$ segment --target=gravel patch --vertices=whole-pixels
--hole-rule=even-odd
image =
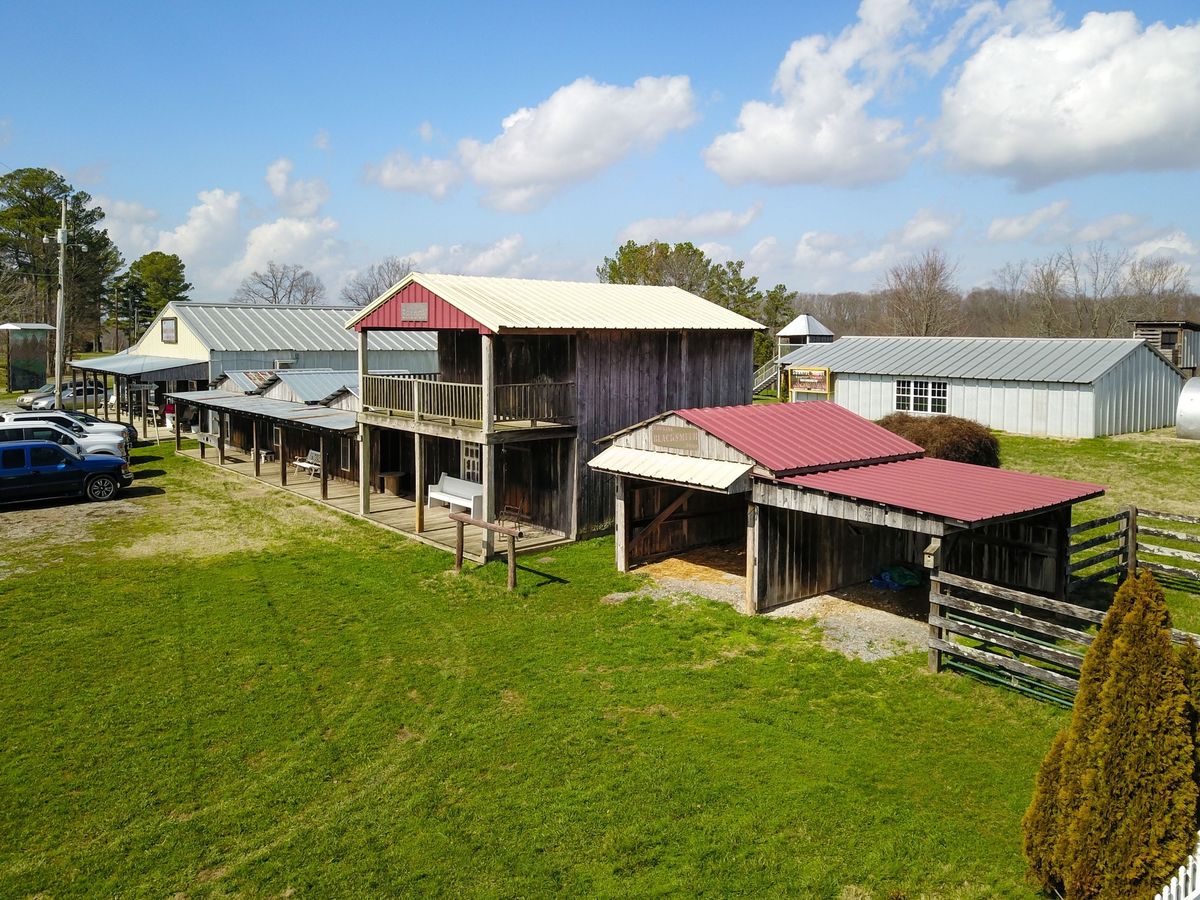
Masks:
[[[922,622],[890,612],[865,606],[831,595],[820,595],[770,611],[766,615],[770,618],[789,618],[815,621],[821,632],[823,646],[848,657],[868,661],[875,661],[926,649],[928,626]]]

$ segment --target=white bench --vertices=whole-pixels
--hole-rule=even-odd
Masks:
[[[315,478],[321,474],[321,454],[319,450],[310,450],[306,457],[294,459],[292,465],[298,473],[302,471],[308,474],[311,478]]]
[[[469,510],[473,518],[481,519],[483,515],[483,484],[477,483],[450,476],[442,472],[437,483],[428,490],[428,498],[431,506],[433,501],[441,501],[450,506],[458,506]]]

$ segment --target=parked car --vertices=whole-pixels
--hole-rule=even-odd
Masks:
[[[64,413],[84,425],[95,424],[109,426],[118,425],[123,429],[128,446],[132,447],[136,446],[139,438],[138,430],[131,424],[127,422],[114,421],[102,419],[84,411],[65,410]]]
[[[79,383],[64,387],[62,394],[62,409],[81,409],[106,403],[108,399],[107,393],[102,385],[95,383],[90,383],[85,386]],[[51,393],[33,400],[31,410],[45,410],[58,408],[55,395]]]
[[[93,416],[82,417],[86,414],[70,411],[48,410],[47,411],[12,412],[0,414],[0,422],[15,423],[29,421],[46,421],[54,423],[75,434],[107,434],[120,436],[125,439],[127,445],[132,446],[136,439],[136,430],[126,424],[118,422],[106,422]],[[133,440],[129,436],[129,432],[133,432]]]
[[[48,382],[38,388],[21,395],[17,399],[17,404],[20,408],[28,410],[33,408],[34,403],[47,397],[53,398],[55,387],[54,382]],[[69,385],[64,383],[64,391],[74,387],[83,388],[84,382],[78,381]],[[88,384],[95,389],[94,394],[102,389],[99,382],[89,382]]]
[[[54,423],[41,420],[33,420],[16,423],[0,423],[0,444],[32,440],[48,441],[71,448],[81,455],[96,454],[127,458],[128,454],[123,436],[112,434],[76,434]]]
[[[97,455],[80,455],[67,446],[47,441],[33,440],[0,445],[0,503],[62,496],[81,495],[92,501],[112,499],[121,488],[130,486],[133,478],[127,463],[111,456]]]

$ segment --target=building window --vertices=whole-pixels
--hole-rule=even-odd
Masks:
[[[478,444],[463,442],[461,445],[462,449],[461,458],[461,478],[478,483],[482,483],[482,447]]]
[[[353,441],[349,438],[342,438],[340,446],[340,460],[339,462],[341,471],[346,472],[351,470],[351,454]]]
[[[280,448],[282,444],[281,435],[281,431],[279,426],[273,426],[272,432],[273,444],[276,448]]]
[[[1160,346],[1163,350],[1174,349],[1177,344],[1177,332],[1173,331],[1162,331],[1160,334]]]
[[[895,407],[897,411],[942,414],[947,413],[948,383],[908,379],[897,379],[895,383]]]
[[[163,343],[168,343],[172,344],[177,343],[177,318],[163,318],[161,321],[161,339]]]

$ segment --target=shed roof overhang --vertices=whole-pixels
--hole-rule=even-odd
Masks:
[[[699,458],[663,452],[610,446],[588,462],[589,467],[611,474],[729,494],[741,493],[749,489],[750,464]]]
[[[295,427],[345,433],[358,429],[356,415],[352,412],[316,405],[269,399],[260,396],[209,390],[205,391],[167,393],[168,397],[176,401],[272,421]]]
[[[68,361],[67,365],[81,370],[126,377],[137,377],[144,381],[207,381],[209,376],[209,363],[204,360],[124,353],[109,356]]]

